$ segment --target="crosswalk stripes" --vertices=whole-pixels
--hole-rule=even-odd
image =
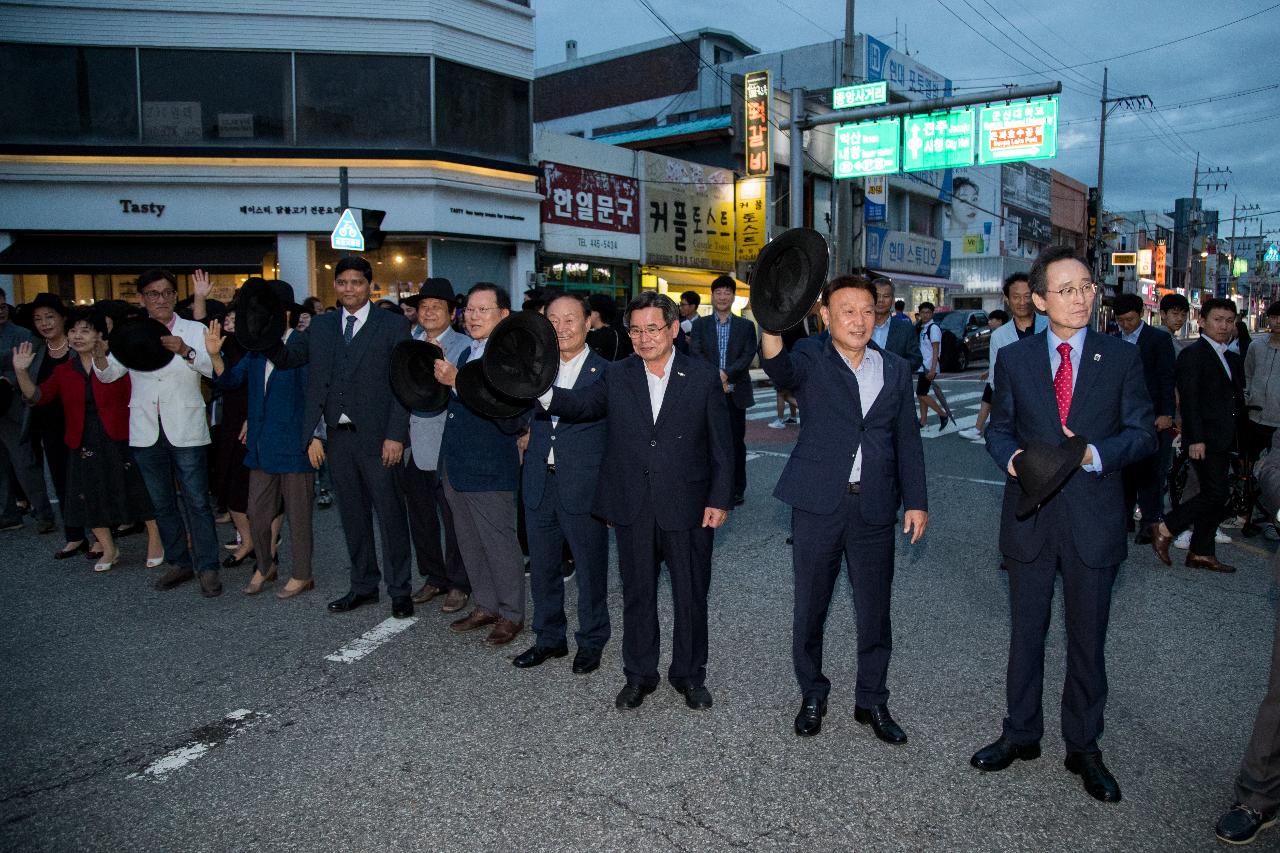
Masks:
[[[961,393],[948,393],[945,384],[943,393],[947,393],[947,401],[957,418],[942,433],[938,430],[936,416],[930,414],[930,426],[921,432],[921,438],[928,440],[944,437],[975,425],[981,404],[982,391],[968,391]],[[772,398],[757,402],[747,410],[746,421],[764,420],[773,420],[776,416],[776,401]],[[966,387],[963,385],[953,385],[950,387]]]

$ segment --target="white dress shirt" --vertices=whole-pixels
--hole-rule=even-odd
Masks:
[[[568,361],[561,361],[553,387],[572,389],[576,383],[589,352],[589,349],[584,346],[582,350]],[[547,464],[555,465],[554,445],[552,445],[546,460]],[[558,424],[559,416],[551,416],[553,431]]]
[[[646,363],[644,369],[650,399],[652,416],[655,424],[658,418],[669,382],[675,353],[673,348],[664,366],[662,377],[655,376]]]
[[[1214,350],[1229,378],[1233,376],[1229,365],[1225,357],[1225,353],[1230,349],[1230,344],[1221,344],[1204,334],[1204,338]]]
[[[837,351],[841,358],[853,373],[858,386],[861,413],[864,418],[882,391],[884,383],[883,374],[883,359],[879,352],[867,346],[861,364],[855,368],[844,354]],[[849,477],[849,483],[857,483],[861,481],[862,460],[862,448],[859,442]]]

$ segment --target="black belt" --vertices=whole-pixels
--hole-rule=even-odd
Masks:
[[[556,465],[550,463],[546,465],[546,472],[549,474],[556,474]]]
[[[355,424],[351,422],[343,423],[340,422],[332,428],[336,431],[348,431],[355,432],[356,428]]]
[[[861,491],[861,487],[860,482],[851,482],[847,484],[847,490],[848,494],[858,495]]]

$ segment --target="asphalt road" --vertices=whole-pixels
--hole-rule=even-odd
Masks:
[[[1275,602],[1269,543],[1260,538],[1223,547],[1219,554],[1240,568],[1229,576],[1163,568],[1146,549],[1135,549],[1116,582],[1108,649],[1111,691],[1102,748],[1125,793],[1120,805],[1098,804],[1063,767],[1057,708],[1065,656],[1058,605],[1047,659],[1044,757],[992,775],[970,769],[967,758],[1000,732],[1007,640],[1007,582],[995,552],[1000,474],[981,447],[930,426],[925,443],[932,513],[924,543],[898,547],[890,705],[911,739],[903,748],[884,745],[852,720],[854,622],[844,581],[828,622],[828,673],[835,685],[822,735],[801,741],[790,730],[798,702],[789,656],[792,594],[787,510],[770,496],[796,431],[768,429],[773,395],[765,393],[749,424],[749,498],[717,536],[711,599],[710,711],[694,712],[665,683],[637,712],[618,713],[612,699],[622,685],[620,595],[612,570],[614,634],[598,673],[575,677],[565,658],[525,672],[509,665],[532,634],[499,651],[444,629],[450,618],[429,607],[388,636],[389,603],[331,616],[323,604],[348,588],[336,509],[317,515],[317,591],[288,602],[239,595],[248,569],[224,571],[225,595],[204,601],[194,585],[155,593],[138,539],[127,540],[122,568],[96,576],[84,560],[50,561],[56,543],[27,529],[1,538],[0,670],[0,849],[30,851],[624,850],[1091,851],[1191,851],[1216,849],[1212,823],[1230,801],[1232,781],[1266,682]],[[969,375],[945,383],[958,415],[972,418],[980,385]],[[1280,850],[1280,829],[1273,829],[1254,848]],[[664,583],[662,620],[669,638],[670,598]]]

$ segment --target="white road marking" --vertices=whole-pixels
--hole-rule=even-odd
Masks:
[[[325,660],[340,663],[353,663],[363,658],[398,634],[412,627],[419,620],[413,617],[406,619],[389,618],[375,626],[360,637],[348,643],[338,650],[326,656]]]
[[[190,742],[171,750],[136,773],[129,774],[126,778],[163,780],[167,774],[179,770],[197,760],[214,748],[227,742],[243,731],[260,722],[268,716],[246,709],[239,709],[228,713],[220,722],[196,731]]]
[[[947,395],[947,400],[949,404],[982,398],[982,392],[967,392],[965,393],[951,395]]]

